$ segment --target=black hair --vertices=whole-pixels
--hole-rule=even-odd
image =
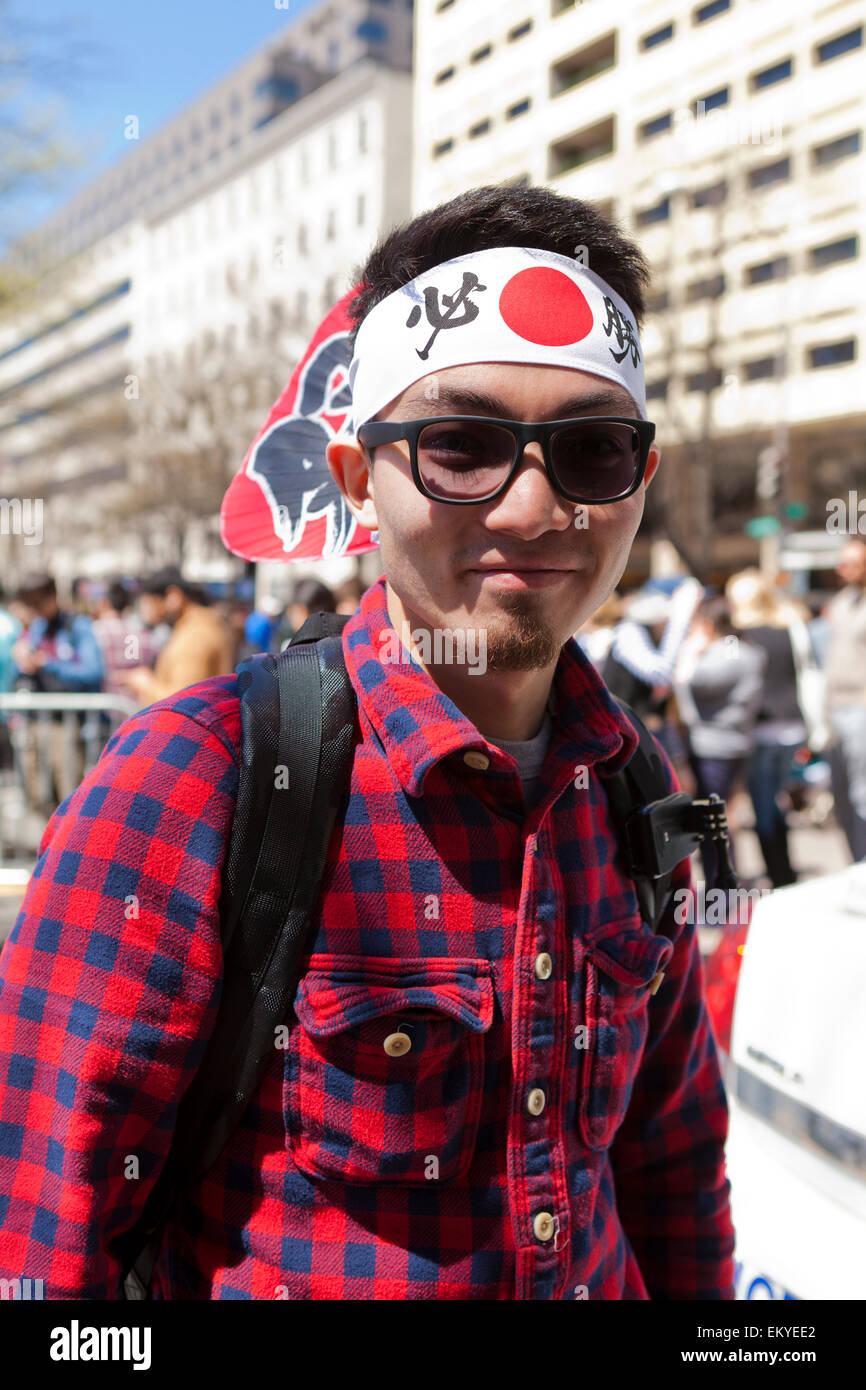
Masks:
[[[651,277],[648,263],[638,246],[595,206],[544,187],[502,184],[473,188],[391,230],[375,246],[362,269],[357,270],[352,281],[362,286],[347,307],[355,326],[350,338],[352,349],[360,322],[375,305],[423,272],[457,256],[495,247],[528,246],[575,258],[580,253],[588,267],[610,284],[630,307],[640,328],[645,310],[645,295]]]
[[[126,610],[130,602],[130,595],[124,584],[119,580],[110,582],[106,596],[109,603],[116,613],[120,615]]]
[[[209,605],[210,600],[202,586],[184,578],[177,567],[168,566],[151,574],[141,582],[140,593],[164,597],[169,588],[177,587],[187,599],[194,603],[205,606]]]
[[[725,596],[721,595],[714,595],[701,600],[698,606],[697,613],[698,617],[712,624],[721,637],[735,635],[735,629],[731,620],[731,608]]]
[[[306,607],[311,613],[318,612],[334,612],[336,608],[335,598],[330,588],[322,582],[310,577],[299,579],[294,591],[291,602]]]

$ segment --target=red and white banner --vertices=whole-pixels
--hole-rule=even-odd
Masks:
[[[221,537],[228,550],[246,560],[280,562],[326,559],[363,553],[379,548],[373,534],[356,522],[331,476],[325,457],[326,444],[342,429],[352,403],[347,379],[350,360],[349,337],[353,326],[346,309],[359,287],[355,286],[326,314],[227,490],[221,508]]]

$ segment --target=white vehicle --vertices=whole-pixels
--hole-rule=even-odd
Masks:
[[[730,1108],[727,1160],[736,1233],[737,1299],[866,1300],[866,862],[842,871],[765,895],[753,908],[739,974],[726,1075]]]

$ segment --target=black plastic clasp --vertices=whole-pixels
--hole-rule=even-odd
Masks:
[[[654,880],[669,874],[705,840],[713,840],[717,853],[717,867],[715,887],[737,888],[738,881],[730,860],[728,827],[724,802],[715,793],[706,800],[696,801],[681,791],[637,809],[627,823],[632,871]]]

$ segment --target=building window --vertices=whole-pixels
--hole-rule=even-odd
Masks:
[[[456,70],[453,65],[438,73],[434,79],[436,84],[441,84],[451,79],[454,75]]]
[[[783,375],[785,370],[785,358],[778,356],[771,356],[751,361],[744,364],[744,376],[747,381],[752,381],[773,378]]]
[[[660,313],[666,311],[669,307],[669,293],[666,289],[655,293],[649,296],[646,301],[646,309],[647,313]]]
[[[323,303],[325,309],[329,309],[333,306],[336,296],[335,280],[333,276],[330,276],[325,279],[323,289]]]
[[[693,23],[697,25],[707,21],[730,8],[731,0],[710,0],[710,2],[703,5],[696,9],[693,13]]]
[[[612,33],[572,53],[556,63],[551,67],[550,94],[554,96],[590,79],[615,66],[616,62],[616,35]]]
[[[727,180],[721,180],[694,191],[691,200],[693,210],[711,206],[716,206],[726,201],[728,190]]]
[[[515,41],[524,36],[532,30],[534,22],[530,19],[513,28],[508,32],[507,37],[508,41]]]
[[[650,400],[667,399],[669,383],[668,378],[662,378],[655,381],[646,383],[646,399]]]
[[[434,145],[432,153],[434,158],[438,158],[448,152],[453,148],[454,144],[453,138],[449,138]]]
[[[305,184],[309,183],[309,160],[307,151],[303,150],[301,154],[300,161],[301,182]]]
[[[750,79],[751,90],[756,91],[764,89],[777,83],[791,78],[793,69],[792,59],[791,58],[775,64],[752,75]]]
[[[820,64],[831,60],[861,46],[863,33],[862,25],[831,40],[817,46],[816,53],[816,61]]]
[[[728,104],[729,96],[729,90],[727,86],[700,98],[691,104],[694,114],[699,115]]]
[[[785,157],[784,159],[760,166],[749,171],[748,178],[749,186],[753,189],[763,188],[790,178],[790,157]]]
[[[555,177],[585,164],[613,153],[615,146],[615,135],[614,116],[573,133],[550,145],[548,153],[548,177]]]
[[[302,321],[306,320],[307,310],[307,293],[305,289],[300,289],[297,294],[297,317]]]
[[[639,128],[639,136],[641,140],[647,140],[671,128],[672,122],[672,114],[670,111],[651,119],[641,124]]]
[[[330,169],[335,169],[337,164],[336,138],[333,131],[329,131],[327,139],[328,153],[328,164]]]
[[[813,166],[817,168],[827,167],[845,158],[856,155],[861,151],[861,133],[857,131],[812,148],[812,158]]]
[[[506,118],[512,119],[526,112],[531,107],[531,101],[528,97],[506,109]]]
[[[689,375],[686,380],[687,390],[692,391],[709,392],[722,386],[723,374],[721,368],[710,368],[703,371]]]
[[[787,278],[789,271],[789,257],[781,256],[771,260],[755,264],[746,268],[746,279],[747,285],[751,286]]]
[[[366,205],[365,194],[362,192],[357,195],[356,208],[356,221],[358,226],[364,225]]]
[[[723,273],[719,273],[713,276],[700,278],[687,284],[687,301],[693,303],[720,297],[725,291],[725,277]]]
[[[856,343],[853,338],[835,343],[820,345],[809,350],[809,364],[812,369],[847,363],[855,360],[856,354]]]
[[[308,234],[306,224],[301,224],[298,228],[298,252],[303,255],[307,254],[308,248]]]
[[[470,56],[470,62],[475,63],[479,62],[489,56],[492,51],[492,45],[488,43],[482,47],[474,51]]]
[[[670,215],[670,199],[666,197],[658,203],[650,207],[637,212],[636,219],[638,226],[645,226],[668,219]]]
[[[809,249],[810,269],[821,269],[839,262],[856,259],[858,255],[858,239],[856,235]]]
[[[362,21],[356,26],[355,33],[358,38],[374,43],[380,43],[385,41],[387,37],[387,27],[382,21],[368,18]]]
[[[367,153],[367,124],[365,116],[363,114],[359,116],[358,127],[358,147],[359,153]]]
[[[326,223],[325,240],[334,240],[336,233],[336,218],[334,209],[329,209],[327,214]]]
[[[487,118],[469,128],[468,134],[471,138],[475,138],[489,131],[491,123],[489,118]]]
[[[671,22],[642,36],[640,40],[640,47],[642,51],[647,51],[673,38],[675,30],[675,25]]]

